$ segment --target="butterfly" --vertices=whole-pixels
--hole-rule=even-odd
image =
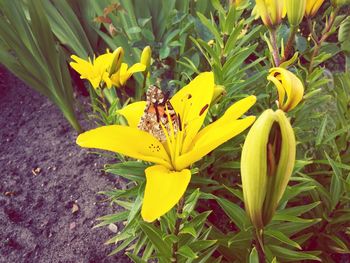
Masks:
[[[166,136],[163,129],[165,129],[168,135],[172,136],[172,129],[175,135],[179,129],[180,125],[180,120],[179,115],[177,115],[170,101],[160,88],[156,86],[152,85],[148,89],[146,95],[146,106],[143,114],[138,125],[138,129],[148,132],[158,139],[159,141],[163,142],[167,140]]]

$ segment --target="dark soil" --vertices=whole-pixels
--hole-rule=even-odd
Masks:
[[[114,235],[108,228],[91,229],[96,223],[96,217],[116,212],[116,208],[112,208],[97,192],[118,187],[120,180],[114,176],[104,174],[100,169],[111,160],[89,153],[75,144],[76,132],[71,128],[55,105],[26,86],[0,66],[0,107],[1,111],[0,124],[0,164],[1,168],[0,183],[0,262],[20,263],[25,262],[45,263],[116,262],[130,262],[125,255],[108,256],[113,247],[103,243]],[[78,211],[72,213],[73,205]]]

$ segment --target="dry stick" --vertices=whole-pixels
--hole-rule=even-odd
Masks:
[[[270,34],[270,38],[273,50],[272,49],[272,54],[274,61],[275,66],[278,67],[280,64],[279,52],[278,48],[277,43],[276,29],[271,29],[269,30]]]
[[[315,57],[318,55],[319,51],[320,48],[323,42],[330,36],[330,32],[332,28],[335,21],[336,13],[337,13],[337,9],[335,9],[330,15],[330,17],[326,27],[322,36],[320,40],[315,39],[316,41],[316,45],[312,54],[310,61],[309,70],[308,68],[309,73],[311,73],[313,69],[313,65]]]
[[[182,221],[182,218],[178,216],[182,214],[185,201],[184,197],[183,195],[179,201],[177,209],[177,218],[175,224],[174,235],[177,236],[178,236],[180,230],[180,226]],[[172,256],[172,262],[178,263],[176,252],[177,254],[178,248],[178,243],[176,240],[173,245],[172,251],[173,249]]]

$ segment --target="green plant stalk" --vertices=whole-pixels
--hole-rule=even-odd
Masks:
[[[287,60],[290,55],[292,51],[294,42],[298,27],[294,26],[291,26],[289,37],[285,48],[283,58],[281,59],[281,63]]]
[[[332,11],[330,15],[329,20],[323,34],[319,40],[315,39],[316,40],[316,44],[314,48],[313,52],[311,56],[309,67],[308,71],[309,71],[310,74],[313,70],[313,66],[315,57],[318,55],[320,48],[322,44],[330,35],[331,30],[335,21],[336,15],[338,10],[336,9]],[[316,35],[313,31],[312,35]]]
[[[176,216],[177,214],[177,218],[175,223],[174,234],[176,236],[178,236],[180,230],[180,226],[182,221],[182,218],[178,216],[182,214],[182,213],[185,201],[184,196],[180,199],[180,200],[178,204],[177,211]],[[172,262],[173,262],[177,263],[178,261],[177,257],[178,245],[178,241],[174,242],[172,249]]]
[[[264,250],[263,233],[263,229],[257,230],[259,229],[256,229],[255,234],[255,246],[257,250],[259,259],[259,263],[264,263],[266,262],[266,258]]]
[[[273,58],[275,66],[278,67],[280,64],[280,60],[277,42],[277,33],[276,29],[269,29],[271,43],[273,48],[272,53]]]

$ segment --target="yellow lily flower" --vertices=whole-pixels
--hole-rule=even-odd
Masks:
[[[321,6],[324,1],[325,0],[307,0],[306,3],[305,16],[308,17],[313,17],[317,12]]]
[[[297,106],[302,99],[304,92],[304,87],[302,83],[298,77],[291,72],[286,69],[279,67],[270,69],[267,79],[273,82],[277,88],[279,98],[278,101],[278,105],[280,109],[286,112],[290,111]],[[287,100],[284,99],[287,94]]]
[[[237,102],[227,109],[224,115],[213,123],[201,129],[214,93],[214,77],[212,71],[201,74],[184,87],[171,98],[170,102],[181,120],[179,124],[180,128],[176,132],[171,124],[169,133],[164,129],[167,138],[165,142],[160,141],[148,132],[140,131],[137,127],[146,106],[146,101],[137,102],[130,104],[119,112],[127,119],[129,126],[114,125],[101,127],[81,134],[77,139],[77,144],[83,147],[103,149],[119,153],[134,158],[156,164],[145,170],[146,184],[141,214],[145,221],[152,222],[169,211],[182,197],[191,179],[191,173],[188,168],[194,163],[223,143],[242,132],[254,122],[256,116],[249,116],[243,119],[239,119],[256,101],[256,96],[250,96]]]
[[[259,15],[266,26],[270,28],[274,28],[280,24],[282,20],[282,19],[286,14],[286,10],[285,5],[283,0],[256,0],[256,4],[253,10],[253,14],[255,14],[257,18]]]
[[[124,86],[129,78],[135,73],[140,72],[142,72],[146,70],[146,66],[144,64],[138,63],[135,64],[129,68],[127,64],[126,63],[122,63],[119,70],[115,73],[111,75],[110,79],[113,85],[114,85],[119,88],[120,87]]]
[[[70,66],[81,75],[80,78],[89,80],[92,85],[95,89],[99,87],[102,80],[106,83],[107,87],[111,87],[111,81],[109,78],[108,68],[109,69],[113,60],[113,54],[108,52],[107,53],[99,56],[92,62],[89,58],[89,60],[85,60],[75,55],[70,56],[75,62],[70,62]]]

